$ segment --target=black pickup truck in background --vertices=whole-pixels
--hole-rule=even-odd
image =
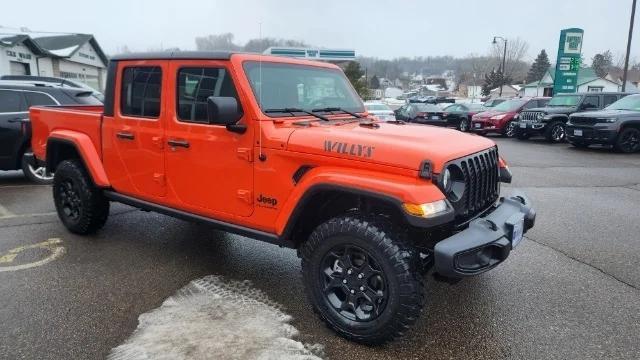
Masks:
[[[606,109],[599,111],[577,113],[570,116],[566,131],[568,140],[573,145],[577,147],[587,147],[592,144],[608,145],[612,145],[616,151],[627,153],[631,153],[640,151],[640,94],[627,96],[610,105]]]
[[[546,107],[529,109],[521,112],[518,116],[518,123],[516,129],[516,137],[521,140],[527,139],[531,136],[537,135],[541,135],[545,137],[547,141],[555,143],[565,141],[566,137],[566,126],[570,115],[574,113],[599,110],[617,101],[628,94],[616,92],[601,92],[599,93],[584,93],[560,94],[553,97],[549,102]]]

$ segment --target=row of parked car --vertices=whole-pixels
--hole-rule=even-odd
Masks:
[[[587,147],[592,144],[607,145],[620,152],[629,153],[640,151],[640,94],[633,94],[607,92],[591,93],[560,94],[553,97],[541,97],[501,99],[493,99],[481,105],[461,103],[451,104],[435,104],[416,102],[409,102],[394,111],[380,103],[366,103],[367,109],[383,121],[398,120],[422,124],[450,127],[479,134],[497,134],[522,140],[526,140],[533,136],[543,136],[548,141],[554,143],[568,141],[576,147]]]

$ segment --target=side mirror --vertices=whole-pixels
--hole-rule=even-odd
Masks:
[[[212,96],[207,98],[207,115],[209,124],[225,125],[229,131],[240,133],[244,133],[246,130],[246,125],[238,124],[237,123],[243,115],[240,109],[239,109],[237,100],[233,97],[226,97]]]

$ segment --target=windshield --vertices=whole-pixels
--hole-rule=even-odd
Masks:
[[[632,96],[628,96],[621,99],[609,105],[606,109],[611,110],[625,110],[640,111],[640,95],[634,95]]]
[[[335,69],[293,64],[273,63],[265,62],[261,63],[252,61],[244,63],[244,69],[250,82],[253,93],[262,110],[292,108],[296,108],[309,111],[320,108],[339,108],[353,112],[363,112],[364,110],[362,102],[343,73],[339,70]]]
[[[467,107],[470,111],[476,111],[483,110],[485,107],[481,104],[468,104]]]
[[[550,106],[576,106],[580,100],[580,96],[578,95],[559,95],[561,96],[556,96],[551,99],[547,105]]]
[[[505,101],[504,99],[491,99],[493,100],[488,100],[488,101],[484,103],[484,107],[493,107]]]
[[[492,108],[497,111],[506,111],[504,112],[514,111],[518,109],[524,105],[527,101],[527,100],[518,99],[514,99],[512,100],[505,101]]]
[[[370,111],[390,111],[390,108],[387,106],[383,104],[365,104],[365,107]]]

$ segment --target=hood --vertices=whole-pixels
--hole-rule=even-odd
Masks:
[[[343,125],[333,125],[316,123],[309,127],[296,129],[290,136],[287,149],[291,151],[364,161],[376,164],[409,169],[418,170],[423,161],[428,160],[432,163],[434,172],[438,173],[444,164],[448,161],[487,149],[495,145],[494,141],[475,135],[462,133],[456,130],[432,126],[412,124],[378,123],[380,127],[374,128],[361,126],[357,123],[351,123]]]
[[[570,114],[574,112],[576,112],[576,107],[572,106],[553,106],[549,107],[546,107],[527,109],[523,111],[532,112],[543,112],[546,114]]]
[[[485,110],[487,111],[477,112],[479,113],[475,114],[475,117],[480,118],[487,118],[498,115],[504,114],[508,113],[504,111],[488,110]]]
[[[623,117],[639,117],[640,113],[639,111],[625,110],[601,110],[599,111],[595,111],[576,113],[574,116],[594,118],[602,118]]]

